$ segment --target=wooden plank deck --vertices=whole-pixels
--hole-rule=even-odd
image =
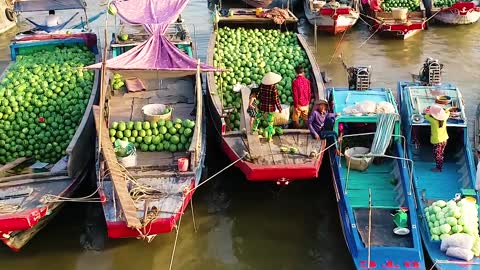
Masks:
[[[250,90],[247,88],[243,88],[241,92],[242,102],[241,106],[242,108],[241,118],[243,118],[242,122],[245,124],[246,133],[247,137],[249,153],[250,154],[250,158],[254,160],[260,158],[264,152],[261,148],[260,141],[257,135],[252,135],[252,130],[250,124],[250,117],[247,112],[249,104],[249,100]]]

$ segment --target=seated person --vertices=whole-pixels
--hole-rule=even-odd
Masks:
[[[315,102],[315,106],[310,115],[308,122],[308,126],[311,134],[313,138],[317,140],[324,139],[329,136],[337,137],[337,134],[332,130],[335,119],[336,114],[327,112],[328,104],[327,100],[319,100]]]
[[[48,27],[53,27],[57,26],[61,24],[61,21],[59,16],[55,14],[55,10],[49,10],[49,14],[46,18],[45,21],[45,25]]]

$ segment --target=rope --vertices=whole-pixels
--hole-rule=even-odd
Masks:
[[[192,214],[192,220],[195,233],[196,231],[197,233],[197,229],[195,219],[194,213],[193,202],[193,197],[190,201],[190,203]]]
[[[425,22],[426,23],[427,22],[435,16],[440,12],[443,11],[441,9],[439,10],[433,14],[433,15],[428,18],[427,19]]]
[[[364,23],[369,26],[370,29],[372,26],[371,24],[370,24],[362,18],[362,14],[360,14],[359,19]]]
[[[177,242],[180,229],[181,222],[182,218],[183,215],[180,215],[180,217],[178,225],[176,228],[176,235],[175,239],[172,253],[170,263],[169,270],[171,270],[173,266],[174,257],[176,249]]]
[[[342,42],[346,32],[350,29],[353,27],[349,28],[345,31],[343,33],[340,40],[335,49],[333,54],[332,55],[328,64],[330,64],[331,63],[333,59],[336,54],[336,53]]]
[[[371,39],[381,28],[381,27],[383,24],[383,23],[379,25],[372,35],[371,35],[357,48],[359,49]]]
[[[16,213],[16,212],[24,210],[20,205],[9,204],[5,203],[0,203],[0,213],[3,214],[9,214]]]

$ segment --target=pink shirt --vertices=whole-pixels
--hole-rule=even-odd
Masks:
[[[305,106],[309,105],[311,98],[311,94],[310,81],[303,75],[297,75],[297,77],[293,80],[292,85],[292,91],[294,102],[294,107]]]

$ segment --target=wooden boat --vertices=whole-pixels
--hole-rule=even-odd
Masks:
[[[286,184],[290,181],[304,179],[311,179],[318,176],[318,171],[322,162],[325,140],[313,140],[307,129],[284,129],[283,135],[275,136],[271,144],[255,136],[251,135],[250,118],[246,112],[248,105],[248,94],[242,94],[242,107],[241,112],[242,131],[227,130],[228,115],[232,112],[223,107],[219,96],[214,74],[207,74],[209,115],[224,152],[228,157],[245,175],[248,181],[275,181]],[[224,27],[235,28],[241,26],[263,29],[272,27],[279,29],[270,20],[256,17],[252,15],[240,15],[245,19],[241,21],[231,17],[219,18],[218,27]],[[312,66],[313,72],[312,91],[315,98],[324,98],[324,87],[319,68],[305,40],[301,35],[297,34],[298,41],[305,51]],[[207,57],[207,63],[212,66],[215,48],[216,34],[212,33],[210,40]],[[282,153],[280,147],[283,145],[297,145],[300,153],[296,154]],[[291,24],[282,25],[282,27],[296,30],[296,18],[292,15]],[[318,153],[318,155],[310,156],[312,152]]]
[[[420,218],[419,229],[421,233],[424,245],[432,261],[437,269],[478,269],[480,262],[480,258],[476,257],[471,261],[467,262],[446,256],[445,252],[440,250],[441,241],[431,240],[430,232],[424,210],[432,201],[441,200],[447,201],[455,198],[457,194],[464,196],[466,192],[472,191],[478,202],[478,195],[475,190],[475,169],[471,145],[469,139],[463,99],[460,90],[451,83],[441,83],[439,75],[440,70],[436,64],[427,59],[428,69],[424,69],[426,74],[430,74],[433,76],[422,76],[420,81],[406,82],[398,82],[398,92],[401,111],[404,135],[407,143],[407,154],[413,161],[413,169],[415,192],[417,204],[417,213]],[[432,154],[432,146],[429,141],[430,135],[430,124],[422,116],[426,108],[436,103],[436,98],[440,95],[448,95],[452,101],[444,106],[454,106],[461,109],[460,115],[447,119],[447,127],[449,138],[445,153],[444,167],[441,173],[430,171],[434,166]]]
[[[0,2],[0,10],[3,12],[0,12],[0,34],[1,34],[11,29],[16,26],[17,21],[17,17],[15,12],[13,10],[13,6],[11,2],[12,1],[4,1]]]
[[[254,27],[268,29],[278,29],[278,25],[274,23],[272,19],[266,18],[257,17],[255,9],[249,8],[229,8],[230,15],[226,16],[218,16],[218,27],[244,27],[249,28]],[[298,18],[294,15],[292,11],[288,9],[287,11],[289,16],[281,26],[281,28],[287,29],[293,31],[297,31],[298,25]]]
[[[3,165],[0,169],[0,204],[3,208],[0,212],[0,237],[5,244],[15,251],[20,250],[59,210],[63,204],[63,200],[45,200],[46,196],[51,195],[61,198],[70,198],[78,186],[87,176],[87,167],[93,163],[94,151],[90,151],[88,146],[93,143],[94,133],[92,107],[98,100],[98,84],[94,81],[89,100],[80,122],[66,150],[66,156],[55,164],[50,164],[38,172],[30,167],[35,161],[30,158],[21,157],[14,161]],[[40,48],[47,50],[52,50],[59,46],[75,44],[86,44],[99,58],[96,35],[92,33],[81,33],[79,29],[78,33],[67,34],[58,33],[54,35],[39,35],[23,36],[13,41],[10,46],[13,63],[18,56]],[[1,77],[3,79],[6,73],[4,72]],[[98,71],[94,75],[98,77]]]
[[[364,4],[362,10],[362,14],[366,15],[370,18],[369,20],[373,25],[373,31],[377,31],[381,34],[385,36],[392,37],[400,39],[406,39],[421,31],[426,29],[427,25],[425,8],[421,0],[420,3],[420,9],[417,11],[408,11],[406,20],[399,20],[395,18],[392,12],[381,11],[377,10],[373,10],[369,4]]]
[[[246,4],[252,7],[259,8],[259,7],[264,8],[268,6],[272,3],[273,0],[243,0]]]
[[[154,235],[171,232],[180,218],[191,199],[195,189],[201,180],[206,148],[206,125],[200,73],[199,69],[196,76],[167,76],[172,78],[164,78],[155,76],[142,80],[147,91],[116,94],[109,87],[105,105],[107,114],[101,122],[100,107],[95,107],[97,128],[97,134],[100,138],[102,148],[100,159],[98,163],[99,173],[98,184],[100,196],[106,199],[102,204],[107,226],[108,237],[113,238],[139,237],[150,240]],[[173,108],[173,118],[190,119],[195,122],[191,144],[185,151],[169,152],[152,152],[136,151],[136,164],[122,165],[118,163],[110,138],[108,127],[114,121],[144,121],[142,107],[148,104],[168,104]],[[188,47],[185,53],[190,54],[194,53],[193,43],[188,34],[178,43],[174,38],[170,41],[181,48]],[[177,164],[179,159],[189,159],[189,165],[187,171],[179,171]],[[123,47],[116,43],[111,50],[121,54],[129,49],[127,44]]]
[[[304,0],[304,6],[305,14],[310,24],[316,26],[319,31],[323,31],[335,34],[341,33],[354,26],[360,16],[359,7],[359,2],[355,0],[349,1],[345,4],[341,4],[338,2],[330,2],[318,7],[314,0]]]
[[[285,7],[287,6],[292,7],[296,5],[298,1],[296,0],[286,0],[288,1],[282,0],[242,0],[243,2],[251,7],[258,8],[260,7],[263,8],[271,7],[269,8],[278,7]],[[226,1],[221,1],[224,2]]]
[[[336,118],[334,129],[338,135],[341,124],[343,127],[343,140],[336,146],[329,149],[329,153],[334,186],[343,233],[349,250],[357,269],[425,269],[421,241],[418,229],[418,222],[415,210],[415,200],[406,158],[400,133],[400,118],[398,114],[396,102],[391,90],[384,88],[360,88],[357,83],[352,87],[336,87],[327,89],[328,94],[333,113],[341,113]],[[371,150],[373,134],[379,129],[388,132],[383,126],[378,126],[378,117],[375,113],[371,114],[347,114],[348,107],[365,101],[378,102],[387,102],[393,105],[397,119],[393,122],[391,140],[385,155],[374,155],[373,163],[366,165],[358,161],[365,162],[360,154],[357,160],[347,162],[345,157],[350,156],[346,151],[343,157],[336,153],[349,149],[365,154]],[[408,216],[407,235],[394,235],[395,224],[392,215],[400,209],[406,212]],[[354,147],[364,147],[365,151]],[[334,142],[329,140],[329,145]]]
[[[462,1],[454,3],[451,7],[435,7],[435,0],[424,0],[424,5],[429,11],[427,14],[435,15],[433,20],[446,24],[450,24],[459,25],[470,24],[474,23],[478,21],[480,17],[480,8],[476,2],[464,2]]]

